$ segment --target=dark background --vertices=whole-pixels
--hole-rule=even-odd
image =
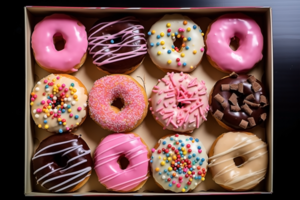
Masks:
[[[13,131],[8,137],[18,137],[18,157],[15,162],[18,173],[13,175],[11,180],[12,184],[6,184],[5,188],[9,189],[12,196],[24,197],[24,160],[23,156],[24,140],[24,111],[21,114],[25,89],[25,55],[24,51],[25,47],[24,20],[24,6],[30,5],[41,6],[71,6],[90,7],[94,6],[105,7],[212,7],[235,6],[266,6],[272,8],[273,16],[273,50],[274,72],[274,155],[273,194],[260,196],[266,198],[283,197],[288,198],[292,197],[292,193],[296,193],[299,185],[299,169],[297,152],[300,145],[296,143],[300,134],[300,130],[296,127],[300,122],[300,82],[300,0],[282,0],[278,1],[258,0],[250,0],[246,1],[234,0],[212,0],[208,1],[192,0],[174,0],[170,1],[154,0],[141,0],[137,1],[115,0],[96,0],[92,1],[84,0],[78,1],[56,0],[36,1],[24,0],[23,2],[9,1],[5,1],[9,4],[2,3],[2,20],[9,28],[2,26],[2,35],[4,32],[4,42],[2,48],[6,50],[5,44],[8,43],[8,48],[9,56],[12,56],[10,64],[2,67],[11,71],[7,73],[18,74],[18,81],[13,83],[19,88],[17,92],[22,97],[18,98],[9,95],[7,99],[13,99],[14,101],[8,101],[11,106],[18,105],[18,116],[23,119],[17,121],[13,121],[12,130],[18,127],[18,131]],[[10,86],[5,85],[2,89],[7,90]],[[208,198],[204,196],[189,198]],[[3,162],[9,163],[10,159]],[[13,173],[7,169],[7,173]],[[257,198],[253,194],[251,198]],[[245,196],[241,196],[238,198],[245,198]],[[2,61],[8,58],[3,57]],[[13,185],[18,184],[17,188]],[[8,191],[2,190],[3,193]]]

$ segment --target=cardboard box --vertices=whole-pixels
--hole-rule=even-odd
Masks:
[[[26,196],[120,196],[124,195],[128,196],[181,195],[208,195],[231,194],[271,194],[273,191],[273,55],[272,32],[272,10],[268,7],[236,7],[214,8],[115,8],[93,7],[50,7],[28,6],[24,8],[25,18],[25,34],[26,80],[25,113],[25,177],[24,192]],[[49,73],[40,68],[36,63],[32,52],[31,43],[31,37],[35,24],[41,20],[46,16],[56,12],[72,15],[85,25],[87,31],[97,19],[117,13],[123,13],[136,16],[140,19],[145,28],[145,33],[148,32],[153,23],[166,13],[180,13],[188,16],[196,22],[201,28],[205,34],[205,32],[209,23],[214,19],[222,14],[233,12],[241,12],[246,14],[255,19],[261,27],[264,39],[263,60],[253,69],[247,74],[252,74],[261,80],[264,77],[269,93],[269,99],[270,107],[267,120],[263,125],[257,127],[250,131],[260,136],[268,145],[269,163],[266,177],[260,184],[250,191],[244,192],[229,192],[215,184],[208,169],[208,173],[205,180],[192,193],[175,193],[167,192],[159,188],[155,183],[151,176],[146,183],[138,192],[132,193],[118,193],[107,191],[98,181],[94,170],[88,182],[80,189],[74,193],[63,194],[50,193],[36,185],[31,166],[31,159],[39,142],[51,135],[47,131],[37,128],[31,117],[30,110],[30,94],[34,85],[41,79]],[[158,78],[162,78],[165,74],[154,65],[148,55],[140,67],[130,75],[143,85],[142,81],[138,76],[145,80],[147,96],[150,96],[152,88],[156,83]],[[141,136],[147,143],[150,149],[162,137],[173,132],[161,129],[149,112],[141,126],[132,131]],[[198,137],[202,142],[208,151],[213,141],[221,134],[228,131],[219,126],[209,112],[208,120],[192,133],[193,137]],[[87,143],[91,149],[92,155],[101,138],[111,133],[102,129],[88,116],[86,120],[83,124],[76,132],[76,134],[82,134],[82,137]],[[209,93],[215,82],[226,75],[218,71],[211,66],[204,55],[201,63],[191,75],[205,81]],[[97,69],[92,63],[91,57],[89,55],[84,65],[80,68],[78,72],[72,74],[80,79],[85,85],[89,91],[95,81],[105,75]]]

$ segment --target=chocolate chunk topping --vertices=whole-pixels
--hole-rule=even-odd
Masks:
[[[262,113],[264,114],[260,114],[262,115],[260,116],[263,121],[265,121],[265,120],[267,116],[267,114],[266,113]]]
[[[259,107],[260,105],[261,104],[254,103],[247,100],[244,100],[243,103],[245,103],[252,107]]]
[[[261,85],[259,83],[255,82],[252,83],[252,88],[254,92],[258,92],[261,88]]]
[[[232,93],[232,94],[229,99],[229,100],[233,105],[237,105],[238,104],[237,99],[237,95],[234,93]]]
[[[256,125],[255,121],[253,117],[249,117],[248,120],[251,128],[252,127]]]
[[[234,72],[232,72],[229,76],[233,78],[237,78],[238,76],[239,75]]]
[[[239,93],[243,93],[243,83],[239,83],[238,86],[238,91]]]
[[[245,129],[247,128],[248,124],[248,122],[242,119],[239,125],[241,127]]]
[[[218,110],[216,110],[216,111],[213,115],[214,117],[220,120],[223,118],[224,113]]]
[[[238,106],[240,105],[231,105],[230,109],[233,111],[237,112],[241,110],[242,109]]]
[[[222,102],[221,104],[224,109],[228,106],[228,102],[226,101]]]
[[[253,111],[251,110],[247,104],[245,104],[240,107],[249,115],[251,115]]]
[[[252,83],[256,82],[256,78],[252,75],[248,78],[248,82]]]
[[[253,94],[248,95],[245,99],[251,101],[255,100],[255,98]]]
[[[220,103],[224,102],[225,99],[224,99],[219,93],[215,95],[214,98],[215,99]]]
[[[230,90],[238,90],[238,84],[230,84]]]
[[[267,100],[265,96],[264,95],[260,95],[260,103],[263,104],[267,104]]]
[[[224,91],[230,90],[230,85],[228,84],[222,84],[221,86],[221,90]]]

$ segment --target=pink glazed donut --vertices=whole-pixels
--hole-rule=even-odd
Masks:
[[[94,169],[98,177],[99,182],[103,185],[109,190],[119,192],[131,192],[136,191],[142,187],[145,183],[150,175],[149,168],[149,162],[151,155],[151,153],[146,144],[137,134],[133,133],[114,133],[116,134],[111,134],[104,138],[97,147],[94,154],[94,159],[95,165]],[[122,166],[122,161],[120,161],[123,156],[128,160],[128,167]]]
[[[76,72],[82,66],[85,61],[87,52],[88,41],[87,40],[87,34],[85,30],[85,26],[75,19],[74,18],[64,14],[53,14],[46,17],[41,21],[37,23],[32,34],[32,38],[31,42],[34,55],[36,61],[39,66],[47,71],[51,73],[69,73]],[[57,46],[58,43],[61,46]]]
[[[246,73],[256,65],[263,57],[262,53],[263,45],[263,36],[261,30],[259,26],[254,20],[247,16],[243,14],[239,13],[233,13],[231,14],[226,14],[221,16],[212,23],[209,26],[205,35],[205,41],[207,49],[206,54],[211,65],[217,69],[223,72],[228,73],[234,72],[239,73]],[[236,40],[238,44],[238,48],[235,50],[231,49],[230,44],[232,40]]]

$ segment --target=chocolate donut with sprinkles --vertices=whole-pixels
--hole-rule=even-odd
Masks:
[[[95,81],[93,86],[89,93],[89,98],[88,102],[89,106],[89,113],[92,119],[99,125],[104,129],[112,131],[118,133],[124,132],[128,132],[134,129],[141,124],[147,114],[148,108],[148,102],[146,93],[144,89],[135,79],[128,75],[117,74],[115,75],[108,75],[101,78]],[[119,101],[123,102],[116,106],[114,102]]]
[[[37,82],[32,91],[30,96],[31,113],[33,119],[36,125],[40,128],[45,129],[50,132],[54,133],[58,133],[69,132],[76,129],[83,123],[86,118],[87,114],[87,107],[88,93],[86,88],[80,80],[73,76],[66,74],[51,74]]]
[[[197,68],[201,61],[204,53],[205,47],[203,36],[204,34],[199,26],[188,17],[180,14],[166,14],[151,27],[148,33],[147,45],[148,47],[148,52],[154,64],[163,71],[168,72],[184,72],[188,73],[191,72]]]
[[[201,141],[197,138],[192,137],[187,135],[179,134],[173,135],[168,135],[160,139],[152,150],[152,154],[150,162],[151,169],[153,177],[158,186],[165,190],[169,190],[173,192],[188,192],[194,190],[205,178],[207,172],[208,158],[206,150]]]
[[[93,60],[93,64],[97,66],[98,69],[108,74],[127,74],[131,73],[138,68],[143,61],[147,52],[146,42],[144,30],[144,26],[140,24],[139,20],[132,16],[129,16],[121,18],[117,15],[118,16],[113,17],[108,20],[102,19],[96,21],[88,33],[88,51],[91,56]]]
[[[158,80],[157,86],[154,86],[149,100],[150,104],[150,110],[152,114],[155,119],[164,129],[173,130],[177,132],[181,132],[190,133],[194,131],[194,129],[199,128],[202,123],[207,120],[207,116],[209,109],[207,89],[204,80],[200,81],[196,78],[182,72],[178,73],[169,73],[163,78]]]

